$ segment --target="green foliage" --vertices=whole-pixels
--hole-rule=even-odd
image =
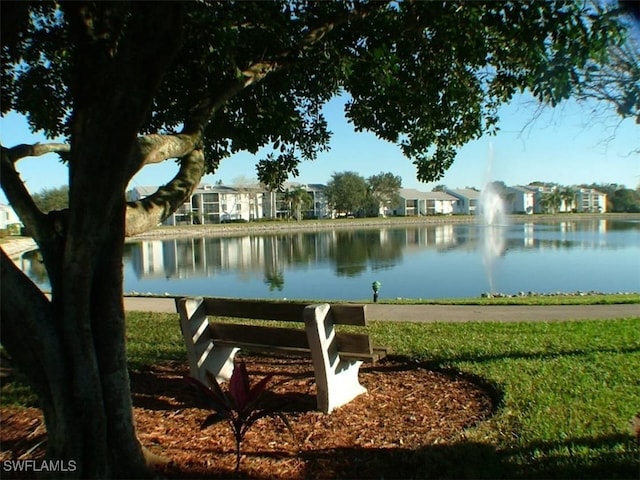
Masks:
[[[625,32],[615,12],[585,6],[583,2],[346,2],[182,2],[182,16],[172,35],[182,38],[182,46],[166,72],[160,72],[162,84],[140,133],[172,132],[183,126],[186,130],[204,125],[207,172],[215,171],[220,161],[239,151],[257,152],[264,145],[272,150],[258,165],[259,180],[272,187],[297,174],[300,160],[312,160],[329,146],[330,132],[320,108],[332,97],[343,92],[347,97],[346,115],[357,130],[369,130],[381,138],[398,144],[405,155],[415,163],[419,180],[428,181],[441,178],[462,144],[496,129],[498,105],[509,101],[515,93],[529,89],[538,100],[553,105],[571,95],[585,92],[583,84],[596,81],[586,73],[607,68],[607,53],[612,45],[620,45]],[[76,75],[73,60],[76,53],[69,15],[76,7],[52,2],[2,2],[2,112],[13,110],[26,114],[33,129],[43,129],[48,136],[70,135],[69,120],[73,111]],[[91,11],[97,51],[106,52],[101,62],[108,63],[113,53],[136,44],[136,18],[152,15],[143,3],[92,3]],[[214,105],[215,115],[203,122],[202,116]],[[616,91],[626,92],[628,83],[614,84]],[[140,58],[158,54],[154,51],[137,52]]]
[[[617,212],[636,213],[640,212],[640,192],[630,189],[618,189],[608,199],[611,205],[611,212]]]
[[[55,210],[63,210],[69,207],[69,189],[66,185],[61,187],[48,189],[44,189],[40,192],[32,195],[33,200],[41,211],[45,213]]]
[[[540,196],[539,203],[543,213],[557,213],[559,210],[562,203],[562,194],[558,188],[555,188],[549,192],[545,192]]]
[[[377,217],[380,207],[392,207],[398,205],[400,199],[399,195],[399,191],[402,185],[402,178],[390,172],[385,173],[381,172],[380,174],[371,176],[367,179],[369,200],[372,208],[370,213]]]
[[[301,186],[298,186],[293,189],[286,189],[283,195],[283,199],[288,205],[289,218],[293,215],[296,219],[298,221],[302,220],[302,210],[308,209],[311,205],[313,201],[313,197]]]
[[[228,391],[224,391],[213,374],[206,372],[208,386],[191,377],[186,377],[187,381],[198,389],[214,412],[205,419],[201,427],[203,429],[222,419],[226,419],[231,427],[236,443],[236,473],[240,470],[241,444],[246,434],[253,424],[260,419],[269,416],[276,416],[282,419],[291,432],[290,424],[284,414],[265,402],[265,396],[266,388],[273,375],[268,375],[252,385],[244,362],[236,362],[229,383]]]
[[[635,190],[627,188],[623,185],[613,183],[613,184],[594,183],[590,185],[585,185],[586,188],[592,188],[607,195],[607,211],[611,212],[630,213],[636,213],[640,212],[640,189],[635,189]]]
[[[347,172],[334,173],[329,181],[325,192],[329,203],[336,210],[340,213],[353,215],[365,207],[367,196],[367,184],[365,179],[356,172],[346,171]]]

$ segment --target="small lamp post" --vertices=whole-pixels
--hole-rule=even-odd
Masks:
[[[378,293],[380,289],[381,285],[381,282],[377,281],[375,281],[372,283],[373,295],[373,299],[374,303],[377,302],[378,298]]]

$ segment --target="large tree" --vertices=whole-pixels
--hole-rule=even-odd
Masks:
[[[367,177],[368,195],[369,204],[368,213],[377,216],[382,208],[383,213],[386,214],[388,209],[397,206],[400,200],[399,194],[402,183],[402,178],[390,172],[381,172],[378,174]]]
[[[354,214],[364,210],[366,205],[368,188],[366,180],[356,172],[350,171],[334,173],[328,182],[325,191],[328,203],[339,213],[344,214]]]
[[[497,107],[525,88],[543,102],[554,104],[571,95],[591,67],[607,62],[603,52],[623,37],[615,13],[586,11],[583,2],[378,2],[346,1],[330,2],[1,2],[2,67],[1,110],[23,112],[35,129],[43,129],[50,138],[63,136],[66,143],[2,147],[0,179],[5,195],[38,244],[51,282],[51,301],[2,253],[1,258],[1,341],[28,378],[39,397],[48,432],[47,455],[51,458],[76,460],[78,477],[136,477],[147,472],[141,447],[135,434],[125,352],[122,258],[124,237],[155,226],[186,200],[205,172],[214,172],[221,160],[241,150],[253,152],[266,145],[274,152],[258,163],[258,179],[272,188],[296,173],[299,160],[312,160],[328,146],[330,135],[320,107],[337,93],[349,94],[345,113],[355,127],[397,144],[416,165],[419,180],[437,180],[451,164],[458,147],[495,127]],[[48,214],[39,210],[21,181],[16,165],[21,158],[59,151],[69,166],[69,209]],[[127,205],[124,192],[131,178],[145,166],[170,159],[177,159],[176,176],[149,198]]]

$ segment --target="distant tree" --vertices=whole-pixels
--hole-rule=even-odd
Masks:
[[[306,209],[311,205],[313,198],[310,193],[305,190],[302,186],[297,186],[292,189],[286,189],[283,195],[283,199],[288,203],[288,214],[289,218],[294,217],[299,222],[302,218],[302,210]]]
[[[68,186],[60,186],[62,187],[48,189],[44,189],[38,193],[32,195],[33,200],[38,208],[45,213],[55,210],[63,210],[68,208],[69,204],[69,190]]]
[[[610,203],[610,211],[615,212],[636,213],[640,212],[640,193],[636,190],[624,188],[615,190],[612,195],[608,195],[608,200]]]
[[[447,190],[447,186],[443,184],[438,184],[440,185],[436,185],[432,190],[434,192],[444,192]]]
[[[556,187],[549,194],[550,199],[551,213],[558,213],[562,204],[562,194],[560,189]]]
[[[349,214],[354,214],[364,208],[366,203],[368,190],[366,180],[356,172],[346,171],[347,172],[334,173],[327,184],[326,192],[327,200],[332,207],[340,213]]]
[[[575,203],[577,195],[576,190],[571,187],[565,187],[560,190],[560,195],[561,199],[565,206],[565,211],[572,211],[575,207]]]
[[[549,196],[547,193],[543,193],[537,197],[537,202],[541,213],[550,213],[550,212],[551,206],[550,208],[551,201]]]
[[[539,200],[539,204],[541,209],[544,213],[548,213],[553,214],[557,213],[562,202],[562,198],[560,192],[556,187],[552,190],[547,192],[542,193]]]
[[[396,205],[399,201],[399,191],[402,185],[402,178],[389,172],[385,173],[381,172],[380,174],[371,176],[367,179],[368,193],[368,203],[370,203],[370,208],[367,208],[368,214],[377,215],[381,207],[385,207],[391,205]]]

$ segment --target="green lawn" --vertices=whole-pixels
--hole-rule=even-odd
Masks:
[[[396,322],[392,323],[373,322],[369,328],[377,343],[391,346],[395,354],[425,363],[436,369],[451,369],[465,373],[492,387],[499,402],[494,416],[466,433],[466,442],[450,454],[450,462],[457,467],[455,477],[478,478],[640,478],[640,449],[631,436],[630,420],[640,409],[640,317],[597,321],[506,323],[421,324]],[[133,368],[167,360],[186,359],[176,315],[129,312],[128,344],[130,363]],[[2,404],[33,401],[20,389],[5,384],[2,393]]]
[[[488,443],[494,448],[502,463],[493,476],[528,478],[640,478],[640,449],[633,443],[630,428],[630,420],[635,413],[640,412],[640,318],[588,322],[529,323],[403,324],[375,324],[372,328],[377,340],[394,346],[396,352],[429,362],[436,368],[451,368],[478,376],[494,385],[502,393],[502,401],[494,417],[483,425],[468,432],[469,441]]]
[[[378,303],[387,304],[427,304],[450,305],[555,305],[561,305],[636,304],[640,303],[640,293],[628,293],[626,294],[585,294],[541,295],[481,298],[483,297],[469,298],[437,299],[380,299]]]

